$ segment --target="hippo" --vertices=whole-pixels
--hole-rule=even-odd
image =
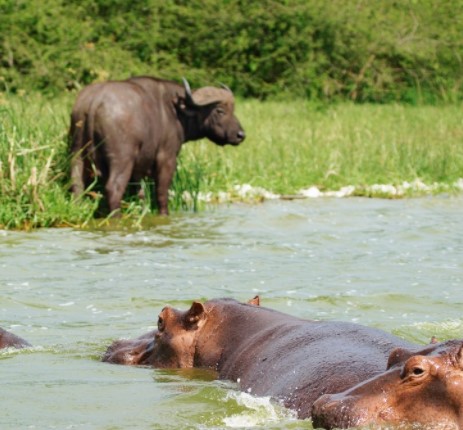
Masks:
[[[452,429],[463,430],[463,344],[461,340],[451,340],[443,343],[430,342],[432,346],[416,351],[399,348],[392,351],[389,357],[386,370],[340,393],[323,395],[314,402],[312,413],[314,427],[329,429],[354,427],[368,425],[397,425],[405,422],[427,428],[448,430]]]
[[[454,374],[450,384],[434,385],[442,390],[442,415],[431,414],[423,415],[425,424],[432,424],[445,419],[454,423],[454,418],[448,411],[463,405],[463,385],[458,385],[459,375],[458,365],[450,365],[458,360],[463,340],[429,344],[425,349],[381,330],[349,322],[306,320],[251,303],[242,303],[232,299],[214,299],[203,303],[194,301],[189,309],[183,312],[166,305],[159,315],[157,329],[134,340],[119,340],[109,346],[102,360],[109,363],[151,366],[157,368],[203,368],[215,370],[219,379],[235,381],[240,389],[257,396],[270,396],[294,411],[300,419],[315,417],[316,426],[327,427],[356,425],[362,418],[361,411],[355,409],[356,394],[352,394],[353,417],[343,422],[342,414],[349,416],[340,403],[331,408],[331,404],[337,401],[336,397],[324,396],[342,392],[350,398],[349,389],[358,388],[368,401],[368,392],[378,392],[371,402],[368,423],[385,422],[382,418],[374,415],[375,408],[374,399],[380,399],[382,375],[409,375],[419,371],[402,367],[404,360],[416,360],[419,354],[435,352],[435,362],[442,362],[440,368]],[[394,422],[417,422],[417,415],[408,414],[398,407],[393,411],[393,401],[387,418]],[[427,361],[430,373],[439,374],[437,365],[431,368],[431,361]],[[421,393],[419,387],[412,397],[418,399]],[[360,388],[370,380],[371,387]],[[383,382],[388,387],[388,379]],[[336,422],[336,414],[341,416]]]
[[[16,348],[22,348],[31,346],[27,341],[17,336],[12,333],[7,331],[2,328],[0,328],[0,349],[5,348],[11,347]]]
[[[166,306],[159,315],[157,329],[134,340],[119,340],[110,345],[103,357],[103,361],[120,364],[152,366],[158,368],[187,368],[198,367],[216,370],[220,379],[237,381],[240,388],[256,395],[266,396],[270,395],[282,401],[284,405],[297,411],[298,417],[305,418],[310,416],[313,402],[324,393],[338,392],[351,387],[384,369],[389,354],[394,348],[410,346],[407,342],[379,330],[350,323],[304,320],[264,307],[229,299],[215,299],[203,303],[194,301],[189,310],[183,311]],[[331,371],[335,367],[337,372]]]

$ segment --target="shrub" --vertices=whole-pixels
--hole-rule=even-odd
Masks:
[[[68,89],[75,89],[94,81],[124,77],[135,74],[151,74],[179,80],[185,74],[194,86],[223,81],[244,97],[306,97],[318,100],[332,100],[343,99],[380,102],[401,101],[409,103],[462,100],[462,44],[460,25],[463,19],[463,3],[450,1],[414,0],[375,2],[352,0],[332,0],[326,3],[315,0],[264,0],[257,2],[238,0],[141,0],[48,0],[45,7],[41,0],[4,0],[0,7],[0,88],[14,92],[36,90],[53,94]]]

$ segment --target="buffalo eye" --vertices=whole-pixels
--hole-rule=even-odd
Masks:
[[[225,110],[221,108],[217,108],[217,110],[216,111],[219,116],[221,116],[225,115]]]
[[[160,316],[159,315],[157,326],[159,331],[163,331],[165,327],[164,319]]]

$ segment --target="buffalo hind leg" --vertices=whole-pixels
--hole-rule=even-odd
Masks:
[[[83,127],[84,121],[76,118],[71,114],[71,123],[68,138],[70,148],[72,156],[71,161],[71,191],[76,198],[83,193],[85,184],[84,183],[84,163],[83,158],[84,144]]]
[[[110,166],[110,174],[105,186],[106,195],[109,208],[111,213],[120,210],[121,202],[123,196],[127,187],[127,185],[131,176],[133,165],[133,161],[124,165],[122,165],[115,163]]]

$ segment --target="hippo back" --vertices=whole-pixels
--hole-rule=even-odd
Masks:
[[[30,346],[30,344],[25,340],[17,336],[12,333],[7,331],[2,328],[0,328],[0,348],[6,348],[10,347],[17,348],[22,348]]]
[[[275,323],[256,333],[248,339],[225,360],[219,370],[220,378],[239,381],[240,388],[256,395],[268,395],[281,399],[287,407],[297,410],[299,417],[305,418],[310,416],[313,402],[323,394],[342,391],[385,370],[390,351],[398,347],[411,348],[411,344],[383,331],[346,322],[315,321],[277,318]]]

